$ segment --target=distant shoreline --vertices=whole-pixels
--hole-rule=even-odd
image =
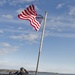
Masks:
[[[1,72],[7,72],[7,73],[11,72],[15,73],[15,72],[20,70],[10,69],[0,69],[0,75],[9,75],[7,74],[2,74],[4,73],[1,74]],[[47,73],[52,74],[59,75],[57,74],[66,75],[75,75],[75,74],[69,73],[61,73],[49,72],[44,72],[40,71],[37,73],[45,73],[49,74]],[[28,70],[30,71],[27,72],[30,72],[35,73],[35,71]]]

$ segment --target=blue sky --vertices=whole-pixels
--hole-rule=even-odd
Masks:
[[[39,66],[38,70],[41,71],[49,72],[66,73],[75,73],[75,0],[0,0],[0,68],[5,69],[18,69],[23,66],[25,68],[28,70],[36,70],[36,65],[39,48],[40,43],[40,39],[42,31],[43,21],[42,23],[39,31],[37,33],[30,24],[30,22],[26,20],[20,20],[17,16],[18,14],[28,6],[33,3],[37,12],[38,13],[44,16],[46,10],[48,12],[47,19],[46,27],[45,30],[45,34],[44,38],[42,51],[41,53]]]

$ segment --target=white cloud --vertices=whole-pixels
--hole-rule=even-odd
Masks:
[[[10,36],[10,38],[15,39],[26,40],[31,42],[35,42],[39,37],[39,35],[37,34],[30,34],[24,35],[26,34],[20,34],[22,35],[14,36]]]
[[[16,11],[18,14],[22,12],[24,9],[25,8],[21,8]]]
[[[54,33],[56,32],[52,33],[54,32],[50,33],[52,32],[48,32],[47,31],[46,36],[51,36],[62,37],[73,38],[75,38],[75,34],[67,33]]]
[[[21,4],[33,2],[36,0],[0,0],[0,6],[1,6],[7,3],[10,5],[15,5],[16,7],[17,4]]]
[[[20,4],[29,3],[34,1],[36,0],[0,0],[0,6],[1,6],[7,3],[10,5],[17,6],[15,5]]]
[[[27,3],[35,1],[36,0],[11,0],[13,1],[9,1],[10,6],[11,5],[15,5],[21,3],[19,4],[23,4],[27,2]]]
[[[20,30],[25,28],[19,27],[18,29]]]
[[[28,63],[20,61],[14,60],[14,61],[10,59],[10,60],[7,59],[5,60],[0,61],[0,68],[3,69],[18,69],[19,71],[20,67],[24,66],[23,67],[25,66],[26,69],[31,70],[35,70],[35,65],[32,63]],[[14,64],[14,62],[15,62],[15,63]],[[11,64],[10,65],[10,63],[11,63]]]
[[[0,22],[11,23],[19,24],[23,25],[21,24],[28,25],[28,21],[24,20],[21,21],[20,19],[16,20],[17,19],[12,19],[0,18]],[[11,25],[11,24],[10,23],[10,25]]]
[[[17,51],[18,47],[17,46],[13,46],[8,43],[6,43],[2,42],[4,43],[0,43],[0,55],[3,55],[14,52],[15,51]]]
[[[15,3],[20,3],[31,2],[36,1],[34,0],[17,0],[19,1],[14,0],[10,2]]]
[[[27,2],[31,2],[36,0],[24,0]]]
[[[25,36],[28,40],[33,41],[39,38],[39,36],[35,34],[30,34],[26,36]]]
[[[47,20],[47,26],[50,26],[48,28],[52,29],[51,28],[57,29],[55,28],[75,28],[75,18],[68,16],[63,17],[65,16],[54,16],[56,17],[51,17],[51,19]]]
[[[0,30],[0,33],[4,33],[3,30]]]
[[[22,11],[28,7],[30,6],[28,5],[26,5],[26,8],[21,8],[16,11],[18,14],[22,12]],[[39,11],[39,9],[35,4],[35,10]]]
[[[2,15],[2,17],[9,19],[13,19],[13,16],[11,15]]]
[[[64,27],[65,26],[63,21],[64,21],[65,18],[60,16],[56,17],[51,17],[51,19],[47,21],[47,26],[49,26],[48,29],[50,26],[50,30],[51,28],[54,29],[60,27]]]
[[[62,4],[58,4],[56,8],[59,9],[63,7],[64,5],[64,3],[60,3]]]
[[[35,8],[38,12],[39,10],[39,9],[36,5]]]
[[[75,6],[71,6],[73,7],[70,7],[69,12],[68,14],[72,16],[75,16]]]
[[[47,35],[47,32],[49,36],[51,36],[64,37],[75,38],[75,18],[74,18],[70,16],[66,17],[68,16],[63,17],[65,16],[55,16],[53,17],[52,15],[51,19],[48,19],[47,21],[46,30],[46,34],[44,35]]]
[[[16,47],[12,47],[10,48],[1,48],[0,51],[0,55],[3,55],[11,53],[18,50],[17,49]]]
[[[7,47],[11,46],[10,45],[9,43],[0,43],[0,46]]]

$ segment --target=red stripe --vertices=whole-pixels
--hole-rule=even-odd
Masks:
[[[34,17],[26,17],[21,14],[20,13],[19,18],[25,20],[29,20],[32,26],[33,26],[38,29],[40,28],[40,25],[37,20],[36,22],[35,19],[32,18]]]
[[[34,14],[32,15],[37,15],[36,11],[35,10],[33,3],[32,5],[28,7]]]
[[[38,28],[40,27],[40,23],[39,25],[38,21],[35,20],[35,18],[29,16],[28,18],[28,16],[26,17],[21,14],[20,14],[19,18],[25,20],[25,19],[30,21],[30,22],[33,26],[33,24]]]
[[[36,22],[33,18],[29,17],[24,17],[24,16],[20,14],[19,17],[21,19],[25,20],[29,20],[31,25],[36,29],[34,30],[38,30],[40,28],[40,24],[38,22],[37,24],[37,20]]]
[[[29,6],[29,7],[31,11],[35,10],[34,7],[34,5],[33,5]]]
[[[36,20],[36,16],[37,14],[35,10],[34,5],[32,5],[28,7],[23,11],[22,12],[22,13],[18,15],[18,19],[19,18],[23,20],[29,20],[31,25],[35,28],[36,31],[39,30],[40,26],[40,23]]]
[[[27,10],[30,14],[35,15],[33,11],[30,10],[30,8],[27,8]]]
[[[28,10],[24,10],[24,11],[27,15],[31,15],[26,11]]]
[[[22,11],[23,15],[25,15],[25,16],[27,15],[23,12],[25,11]]]

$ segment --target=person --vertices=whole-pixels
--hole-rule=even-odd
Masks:
[[[28,71],[22,67],[21,66],[20,71],[17,75],[28,75]]]
[[[17,71],[13,74],[17,75],[19,72],[20,71]]]
[[[12,75],[12,72],[10,70],[9,75]]]

